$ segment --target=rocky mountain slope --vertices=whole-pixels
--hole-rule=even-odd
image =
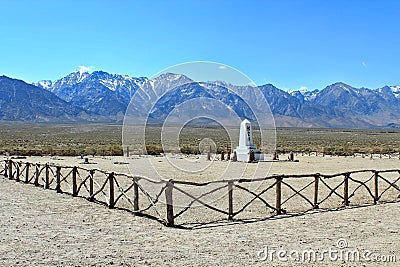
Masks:
[[[58,97],[52,93],[46,90],[24,82],[24,81],[9,78],[5,76],[0,76],[0,120],[11,121],[25,121],[48,122],[57,122],[61,121],[66,122],[76,122],[91,121],[99,119],[96,115],[76,106],[74,106]]]
[[[139,113],[145,109],[143,105],[151,94],[161,95],[168,90],[158,101],[156,106],[151,111],[150,118],[156,122],[162,122],[171,111],[186,101],[202,97],[213,99],[235,111],[239,117],[254,119],[254,112],[267,112],[267,108],[259,98],[254,96],[251,87],[230,85],[223,82],[194,82],[185,76],[177,74],[164,74],[152,80],[143,77],[138,78],[98,71],[92,73],[76,71],[56,81],[41,81],[34,84],[30,89],[36,88],[50,92],[68,103],[71,111],[64,116],[71,117],[79,116],[75,111],[85,112],[108,119],[121,122],[132,96],[139,90],[141,94],[137,95],[133,108]],[[339,82],[320,90],[308,91],[284,91],[270,84],[263,85],[258,87],[266,99],[273,114],[277,126],[300,127],[339,127],[362,128],[388,127],[397,128],[400,124],[400,86],[386,86],[378,89],[356,88],[346,84]],[[201,107],[188,110],[178,116],[190,117],[208,110],[216,110],[215,101],[206,101]],[[19,116],[9,114],[3,118],[19,120]],[[242,98],[251,99],[250,107]],[[35,116],[21,116],[25,119],[35,119]],[[241,92],[241,97],[231,91]],[[60,104],[55,100],[55,106]],[[18,114],[25,112],[21,110]]]

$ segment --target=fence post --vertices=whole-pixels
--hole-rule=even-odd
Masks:
[[[174,226],[174,220],[173,201],[173,180],[169,180],[167,183],[167,186],[165,190],[166,203],[167,207],[167,226]]]
[[[314,190],[314,203],[313,207],[314,209],[318,209],[319,208],[318,201],[318,193],[319,181],[320,177],[319,174],[317,174],[315,175]]]
[[[45,180],[44,189],[49,189],[49,167],[47,163],[45,165]]]
[[[61,189],[61,168],[62,167],[58,166],[56,168],[56,191],[57,193],[61,193],[62,192]]]
[[[90,170],[89,179],[89,192],[90,196],[89,197],[89,201],[93,202],[94,200],[94,195],[93,197],[94,192],[94,188],[93,186],[94,180],[94,176],[95,170]]]
[[[72,194],[73,196],[77,196],[77,168],[78,167],[74,166],[72,172]]]
[[[230,181],[228,183],[228,220],[232,220],[233,218],[233,183],[234,182]]]
[[[4,174],[3,174],[6,179],[8,176],[8,160],[5,160],[4,163],[5,164],[4,167]]]
[[[136,178],[133,178],[134,185],[133,190],[134,188],[134,212],[138,212],[139,210],[139,193],[138,182],[138,178],[134,177]]]
[[[283,178],[281,177],[277,177],[276,180],[276,205],[277,215],[278,215],[282,214],[281,203],[281,183]]]
[[[10,159],[9,162],[8,172],[9,171],[8,177],[9,179],[13,179],[13,163]]]
[[[344,177],[344,205],[347,206],[349,205],[349,199],[348,195],[349,191],[348,192],[349,178],[350,174],[348,173],[346,173]]]
[[[376,171],[374,173],[374,187],[375,191],[374,204],[377,204],[379,199],[378,181],[379,177],[379,173],[380,172]]]
[[[20,168],[21,162],[16,162],[16,181],[19,182],[20,180]]]
[[[29,183],[29,171],[30,163],[28,162],[26,163],[25,174],[25,181],[23,182],[28,183]]]
[[[35,179],[34,184],[35,186],[39,186],[39,172],[40,164],[37,164],[36,162],[35,167]]]
[[[109,196],[109,207],[110,209],[114,208],[114,172],[113,172],[111,173],[110,173],[108,177],[109,181],[109,191],[110,189]]]

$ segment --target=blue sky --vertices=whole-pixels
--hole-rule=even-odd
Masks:
[[[234,67],[250,77],[257,84],[271,83],[280,88],[298,89],[304,87],[309,89],[322,88],[337,81],[341,81],[357,87],[377,88],[386,85],[400,85],[400,1],[353,1],[214,1],[210,0],[194,1],[85,1],[36,1],[0,0],[0,74],[29,81],[60,78],[82,66],[93,66],[94,69],[133,76],[151,76],[172,65],[190,61],[215,61]]]

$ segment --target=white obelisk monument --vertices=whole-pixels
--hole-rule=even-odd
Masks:
[[[254,160],[258,161],[259,160],[263,160],[264,156],[253,144],[252,129],[250,121],[246,119],[242,121],[240,125],[239,144],[234,151],[234,154],[236,151],[236,155],[237,161],[241,161],[248,162],[250,161],[250,153],[254,153]]]

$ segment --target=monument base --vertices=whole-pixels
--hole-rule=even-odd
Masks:
[[[257,161],[264,160],[264,154],[262,154],[260,150],[254,147],[239,147],[238,145],[234,151],[234,152],[231,157],[232,158],[235,152],[237,161],[248,162],[250,161],[250,154],[252,150],[254,153],[254,160]]]

